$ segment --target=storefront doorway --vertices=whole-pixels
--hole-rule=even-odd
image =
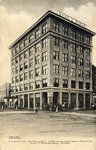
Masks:
[[[54,92],[53,95],[53,105],[56,105],[56,107],[59,101],[59,92]]]

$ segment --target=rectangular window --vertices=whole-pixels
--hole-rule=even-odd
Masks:
[[[63,87],[66,88],[68,87],[68,80],[64,79],[63,80]]]
[[[28,62],[27,60],[24,64],[24,69],[27,69],[28,67]]]
[[[59,32],[59,24],[57,23],[53,23],[53,30],[57,32]]]
[[[84,35],[82,33],[78,33],[78,40],[82,42],[84,41]]]
[[[83,77],[83,70],[79,69],[79,75],[78,73],[79,77]]]
[[[83,47],[79,45],[78,48],[80,54],[83,54]]]
[[[35,71],[35,75],[38,76],[40,75],[40,68],[36,68]]]
[[[32,56],[33,54],[33,48],[32,46],[29,50],[29,56]]]
[[[33,89],[33,82],[30,82],[29,84],[29,88],[30,90]]]
[[[15,92],[15,87],[12,87],[12,92]]]
[[[25,83],[24,86],[24,90],[28,90],[28,83]]]
[[[59,79],[58,78],[54,78],[53,81],[53,86],[55,87],[59,87]]]
[[[90,65],[90,60],[86,60],[86,66],[89,67]]]
[[[79,89],[83,89],[83,82],[79,81]]]
[[[47,74],[47,65],[43,65],[45,66],[42,66],[42,74]]]
[[[89,71],[85,71],[85,78],[90,78],[90,72]]]
[[[35,59],[35,64],[40,64],[40,56],[36,56]]]
[[[35,84],[36,88],[40,88],[40,81],[36,81]]]
[[[43,53],[42,54],[42,61],[46,61],[47,59],[47,51]]]
[[[27,59],[28,57],[28,51],[25,51],[24,54],[24,58]]]
[[[39,52],[40,50],[40,43],[39,43],[35,45],[35,52]]]
[[[65,41],[64,39],[64,49],[68,49],[68,41]]]
[[[28,46],[28,39],[25,39],[24,44],[25,47]]]
[[[54,67],[54,73],[59,73],[59,65],[53,65]]]
[[[16,57],[15,60],[16,65],[19,61],[19,57]]]
[[[68,67],[64,66],[63,67],[63,75],[68,75]]]
[[[76,75],[76,69],[75,68],[71,68],[71,77],[75,77]]]
[[[76,81],[73,81],[72,79],[71,84],[71,88],[76,88]]]
[[[23,59],[23,54],[20,54],[19,59],[21,62]]]
[[[71,30],[70,33],[70,37],[72,38],[76,38],[76,32],[73,30]]]
[[[90,37],[88,36],[85,37],[85,42],[88,44],[90,44]]]
[[[23,91],[24,86],[22,85],[20,85],[20,91]]]
[[[68,55],[64,53],[63,54],[63,62],[68,62]]]
[[[25,73],[24,76],[24,80],[27,80],[28,78],[28,73]]]
[[[90,49],[86,48],[86,55],[90,56]]]
[[[64,35],[68,35],[68,29],[67,25],[64,25],[63,28],[63,33]]]
[[[55,37],[53,37],[53,43],[55,46],[59,46],[59,38]]]
[[[53,51],[53,59],[58,60],[59,60],[59,52],[55,51]]]
[[[40,30],[38,29],[35,33],[35,37],[36,39],[40,37]]]
[[[46,38],[42,40],[42,48],[44,48],[48,46],[48,39]]]
[[[16,86],[15,89],[17,93],[19,90],[19,86]]]
[[[16,81],[14,80],[16,79],[12,78],[12,84]]]
[[[24,70],[23,69],[23,64],[21,64],[20,67],[20,71]]]
[[[43,24],[42,31],[43,34],[47,32],[48,28],[47,22],[44,26]]]
[[[33,41],[33,34],[29,36],[29,42],[32,43]]]
[[[47,87],[47,79],[43,79],[42,81],[42,85],[43,87]]]
[[[19,72],[19,68],[18,65],[15,69],[15,72],[18,73]]]
[[[15,48],[15,53],[18,53],[19,51],[19,47],[17,45]]]
[[[33,77],[33,70],[29,71],[29,78],[32,79]]]
[[[16,83],[17,82],[19,82],[19,77],[17,75],[15,78]]]
[[[80,67],[81,66],[83,65],[83,58],[80,58],[78,59],[79,63],[78,61]]]
[[[30,68],[33,67],[33,59],[30,59],[29,62],[29,66]]]
[[[72,43],[71,44],[71,52],[74,52],[75,54],[76,50],[76,44]]]
[[[23,81],[23,74],[21,74],[20,77],[20,81]]]
[[[23,42],[21,42],[19,46],[20,50],[22,50],[24,46]]]
[[[86,82],[86,89],[90,89],[90,83]]]
[[[71,63],[76,64],[76,57],[75,56],[71,56]]]

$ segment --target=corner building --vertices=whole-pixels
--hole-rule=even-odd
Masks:
[[[12,76],[12,88],[13,96],[18,96],[18,107],[25,108],[34,108],[36,104],[42,111],[44,104],[48,104],[52,103],[57,105],[57,103],[61,104],[65,102],[69,105],[74,103],[75,108],[85,108],[89,109],[91,105],[92,97],[92,57],[91,59],[92,53],[92,38],[95,34],[95,33],[86,28],[84,24],[68,16],[66,17],[57,14],[51,11],[46,12],[39,20],[19,37],[16,41],[11,44],[9,48],[11,51]]]

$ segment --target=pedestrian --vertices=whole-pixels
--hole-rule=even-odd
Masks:
[[[58,106],[57,104],[56,111],[57,113],[58,111]]]
[[[62,105],[63,112],[65,109],[65,101]]]
[[[35,113],[38,113],[38,107],[36,103],[35,109]]]

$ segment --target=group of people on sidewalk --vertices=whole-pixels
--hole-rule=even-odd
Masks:
[[[65,112],[74,110],[74,105],[72,105],[72,104],[68,106],[68,104],[64,102],[62,105],[58,104],[54,104],[50,103],[50,105],[46,104],[44,104],[44,106],[43,110],[46,111],[52,111],[56,112],[61,111],[67,111]],[[36,105],[34,109],[35,113],[38,113],[39,108],[37,104]]]

